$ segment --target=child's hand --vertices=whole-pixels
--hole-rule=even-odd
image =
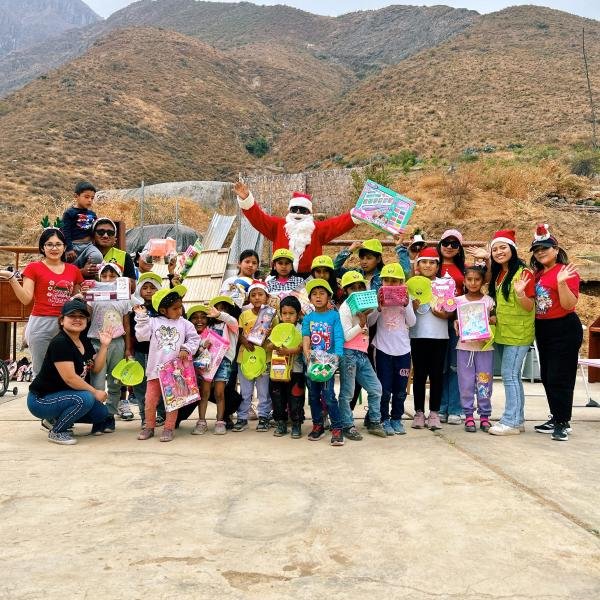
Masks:
[[[220,316],[220,312],[221,311],[217,310],[213,305],[208,312],[207,315],[212,318],[217,318]]]
[[[113,334],[114,328],[109,327],[99,332],[99,339],[101,346],[108,346],[111,342],[113,338]]]
[[[178,356],[181,361],[183,361],[189,358],[190,358],[190,356],[189,352],[185,349],[182,348],[180,351]]]
[[[70,263],[75,261],[77,257],[77,254],[75,250],[68,250],[65,254],[66,261]]]
[[[420,300],[415,298],[412,302],[413,306],[413,308],[415,311],[419,308],[421,304]]]
[[[496,316],[491,316],[490,318],[489,316],[489,321],[490,325],[495,325],[497,324],[497,320]]]
[[[304,352],[304,358],[307,365],[309,364],[310,360],[310,351],[306,352]]]
[[[250,194],[248,186],[244,183],[240,181],[239,181],[234,184],[234,190],[237,196],[243,200],[245,200],[249,195]]]
[[[80,289],[82,293],[86,293],[93,289],[95,281],[91,280],[84,280],[80,286]]]
[[[363,242],[361,241],[355,241],[350,245],[349,250],[351,252],[353,252],[357,250],[362,247]]]
[[[367,319],[365,312],[359,312],[355,315],[358,317],[359,321],[359,325],[362,329],[366,327]]]
[[[133,307],[134,312],[135,312],[139,314],[147,314],[147,310],[144,304],[138,304]]]
[[[247,350],[251,352],[254,351],[255,347],[255,345],[251,342],[245,339],[246,340],[241,341],[241,343]]]
[[[98,270],[98,265],[92,262],[89,258],[85,265],[81,270],[82,274],[85,279],[92,279],[96,277]]]
[[[177,259],[177,255],[174,255],[170,257],[168,264],[168,273],[170,274],[174,274],[175,272],[176,263]]]

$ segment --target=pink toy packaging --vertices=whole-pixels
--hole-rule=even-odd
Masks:
[[[183,360],[178,358],[163,364],[159,369],[159,380],[163,396],[166,411],[170,412],[199,400],[200,396],[193,364],[190,358]]]
[[[378,299],[381,306],[386,307],[397,306],[406,307],[409,300],[407,288],[404,284],[397,286],[382,286],[378,292]]]
[[[271,327],[274,318],[276,314],[276,310],[272,306],[263,305],[260,310],[255,323],[246,338],[255,345],[262,346],[267,336],[268,331]]]
[[[457,317],[459,328],[459,336],[462,341],[481,341],[490,339],[492,335],[489,322],[488,312],[484,302],[476,301],[472,302],[466,302],[458,306],[457,311]]]
[[[438,310],[442,310],[446,312],[452,312],[456,310],[456,303],[455,298],[456,284],[450,275],[446,274],[443,278],[436,278],[432,283],[432,294],[435,298],[435,303]]]
[[[204,346],[205,350],[201,352],[200,361],[194,361],[194,365],[204,381],[212,381],[230,345],[229,341],[210,328],[205,328],[200,335],[201,341],[201,347]]]

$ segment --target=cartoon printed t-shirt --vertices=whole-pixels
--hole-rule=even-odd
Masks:
[[[302,335],[310,337],[310,350],[319,350],[334,354],[343,355],[344,338],[342,326],[338,311],[330,310],[323,313],[313,312],[303,318],[302,327]]]
[[[107,301],[96,301],[87,303],[92,307],[92,317],[90,327],[88,334],[89,338],[99,338],[99,332],[109,328],[113,329],[112,335],[113,339],[123,336],[125,333],[123,326],[123,317],[128,314],[132,307],[130,300],[109,300]]]
[[[552,319],[564,317],[576,309],[566,310],[560,305],[558,290],[557,276],[559,272],[564,265],[557,264],[546,272],[541,272],[536,275],[535,292],[535,301],[536,319]],[[578,274],[567,280],[567,285],[573,294],[578,298],[580,279]]]
[[[83,277],[78,268],[71,264],[64,263],[64,269],[62,274],[57,274],[50,270],[44,262],[36,261],[27,265],[23,271],[23,276],[34,281],[34,301],[31,316],[60,316],[61,308],[73,294],[74,285],[83,283]]]

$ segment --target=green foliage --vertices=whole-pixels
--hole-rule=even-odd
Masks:
[[[270,149],[270,145],[267,139],[263,136],[259,136],[248,141],[245,145],[246,150],[252,155],[258,158],[262,157],[268,153]]]
[[[600,173],[600,150],[584,150],[576,153],[569,159],[569,167],[571,172],[575,175],[589,177]]]
[[[391,155],[389,159],[390,164],[394,166],[400,166],[405,174],[406,173],[419,162],[419,158],[415,152],[411,150],[401,150],[399,153]]]
[[[394,180],[383,164],[369,164],[361,172],[357,171],[352,171],[351,175],[353,188],[353,198],[355,203],[357,200],[365,184],[368,179],[389,188]]]

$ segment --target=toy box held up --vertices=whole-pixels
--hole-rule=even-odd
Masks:
[[[367,180],[355,206],[352,210],[352,216],[364,222],[385,233],[396,235],[404,232],[407,227],[416,203],[412,200],[371,180]]]
[[[493,336],[490,327],[488,313],[484,302],[476,301],[460,304],[457,308],[457,317],[459,329],[459,336],[462,341],[479,341],[488,340]]]
[[[194,360],[194,366],[205,381],[212,381],[230,345],[229,341],[210,328],[205,328],[200,335],[202,350],[197,360]]]

